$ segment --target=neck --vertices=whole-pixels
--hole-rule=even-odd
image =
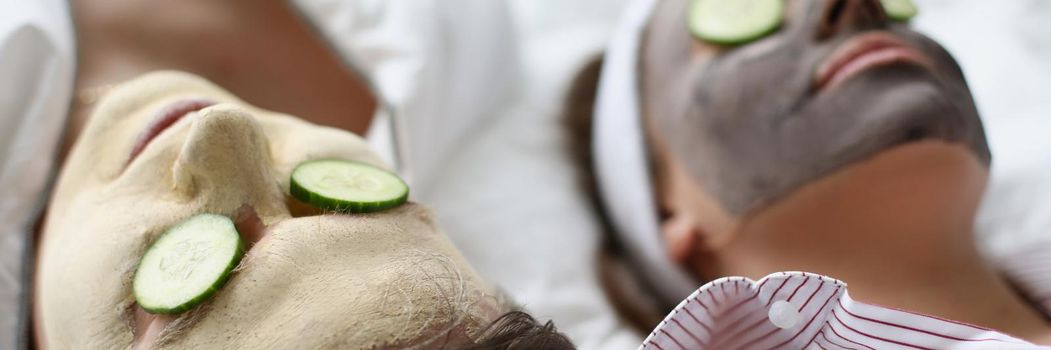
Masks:
[[[923,143],[895,149],[821,179],[742,221],[732,243],[718,254],[713,254],[698,262],[710,272],[758,278],[774,272],[795,270],[818,273],[847,282],[852,296],[859,301],[918,312],[988,327],[1031,340],[1041,339],[1050,332],[1042,316],[1026,303],[982,258],[976,248],[973,233],[974,216],[988,173],[969,152],[948,145]]]
[[[343,129],[360,135],[367,131],[377,104],[372,93],[295,10],[292,4],[281,1],[201,1],[167,2],[161,1],[105,2],[73,0],[71,6],[76,25],[78,49],[77,89],[83,98],[73,105],[72,118],[64,149],[68,149],[89,116],[96,95],[105,92],[105,87],[156,70],[175,69],[199,75],[223,87],[245,101],[262,108],[295,115],[311,122]]]

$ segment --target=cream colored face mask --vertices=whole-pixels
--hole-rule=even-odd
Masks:
[[[302,161],[321,158],[349,159],[383,166],[360,138],[340,130],[312,125],[296,118],[254,108],[200,78],[180,73],[154,73],[123,84],[103,98],[64,166],[49,209],[38,258],[35,311],[38,338],[49,348],[119,349],[124,348],[396,348],[439,345],[471,337],[507,309],[503,301],[476,274],[436,226],[429,212],[414,203],[369,215],[320,215],[295,217],[289,210],[289,172]],[[134,304],[130,281],[146,247],[170,226],[201,212],[233,216],[245,205],[253,207],[265,228],[227,284],[205,304],[175,317],[146,317]],[[210,100],[217,104],[186,115],[155,137],[133,158],[132,149],[161,111],[188,100]]]

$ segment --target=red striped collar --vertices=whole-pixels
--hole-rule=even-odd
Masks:
[[[800,272],[784,272],[768,276],[758,281],[740,277],[721,278],[704,285],[679,304],[657,327],[639,349],[926,349],[1049,349],[989,329],[954,321],[861,303],[851,299],[843,282],[819,275]],[[1007,274],[1016,278],[1024,292],[1041,296],[1046,310],[1051,300],[1051,264],[1040,264],[1044,269],[1033,269],[1032,261],[1028,259],[1026,269],[1013,272],[1008,265]]]

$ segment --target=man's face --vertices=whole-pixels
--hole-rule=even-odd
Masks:
[[[645,35],[641,58],[641,85],[644,113],[653,138],[663,142],[707,192],[732,214],[741,215],[845,165],[907,142],[932,139],[964,144],[987,166],[991,158],[971,94],[955,61],[939,44],[907,28],[905,24],[889,22],[877,0],[787,0],[782,28],[759,40],[733,47],[710,44],[692,36],[687,29],[688,0],[660,0]]]
[[[435,225],[428,211],[412,203],[388,211],[365,215],[318,214],[294,209],[298,206],[288,195],[290,172],[299,162],[330,157],[383,165],[360,138],[346,132],[312,125],[293,117],[256,109],[198,78],[174,73],[158,73],[126,83],[103,99],[65,165],[49,209],[38,266],[36,304],[38,335],[54,348],[127,348],[133,344],[196,348],[397,348],[465,339],[507,310],[503,301],[475,273]],[[259,216],[253,232],[240,233],[261,238],[252,245],[229,281],[207,302],[158,326],[142,325],[151,321],[134,304],[131,279],[144,250],[167,228],[198,213],[212,213],[231,216],[247,206]],[[182,117],[164,129],[166,117]]]

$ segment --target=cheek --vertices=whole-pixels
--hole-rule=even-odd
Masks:
[[[270,227],[269,234],[250,251],[236,273],[209,304],[208,311],[200,314],[193,325],[172,345],[191,348],[196,344],[209,343],[251,348],[320,348],[343,347],[348,343],[365,348],[400,348],[427,343],[450,332],[477,328],[471,320],[491,319],[489,310],[478,305],[495,305],[477,277],[454,252],[442,248],[450,245],[433,232],[423,235],[410,234],[423,229],[423,223],[404,216],[385,218],[381,216],[339,216],[289,220]],[[240,338],[229,338],[236,333]]]
[[[930,39],[918,34],[912,34],[918,37],[916,41],[922,52],[926,54],[933,59],[935,65],[942,71],[942,75],[946,76],[950,79],[961,84],[966,84],[963,71],[959,64],[946,49],[937,43]]]
[[[749,47],[711,61],[695,84],[696,97],[694,102],[694,109],[705,118],[712,133],[722,135],[727,133],[753,135],[776,129],[778,123],[796,112],[809,91],[809,69],[800,69],[803,56],[802,49],[796,47],[780,48],[773,50],[761,45],[767,45],[764,41],[753,50]]]
[[[188,208],[170,205],[147,198],[131,200],[126,195],[114,195],[98,189],[82,191],[78,196],[67,201],[67,209],[49,212],[39,256],[37,295],[40,301],[40,319],[51,345],[57,348],[75,347],[98,348],[124,348],[131,342],[132,334],[128,312],[134,301],[131,290],[131,281],[136,265],[147,247],[162,231],[158,228],[168,227],[190,213]]]

